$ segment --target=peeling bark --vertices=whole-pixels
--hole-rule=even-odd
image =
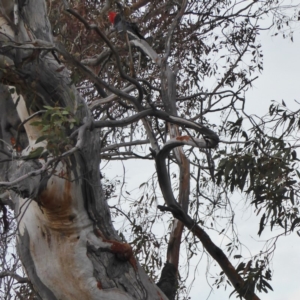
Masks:
[[[52,43],[51,29],[47,16],[45,2],[29,0],[23,7],[19,7],[19,17],[16,32],[2,11],[1,24],[1,61],[6,73],[2,73],[1,82],[17,88],[17,92],[10,94],[7,87],[1,86],[4,92],[0,100],[1,109],[1,138],[6,142],[1,144],[1,159],[5,159],[5,151],[14,157],[12,162],[1,162],[1,184],[9,189],[15,204],[15,211],[18,222],[18,252],[28,276],[38,296],[42,299],[111,299],[167,299],[160,290],[148,277],[133,256],[131,246],[122,242],[113,228],[108,207],[101,189],[99,170],[100,139],[98,130],[91,127],[92,119],[89,110],[71,82],[67,69],[57,72],[62,67],[49,50],[31,49],[24,49],[18,45],[26,42],[34,46],[41,41]],[[36,143],[37,138],[43,135],[41,126],[29,125],[34,121],[42,120],[39,114],[29,121],[29,116],[43,109],[45,105],[51,106],[68,107],[75,116],[81,120],[81,126],[73,136],[78,138],[73,145],[67,145],[72,151],[65,149],[66,153],[56,157],[47,152],[47,141]],[[27,138],[22,143],[20,153],[11,146],[10,139],[18,134],[18,125],[23,121]],[[24,159],[39,147],[44,147],[43,154],[35,159]],[[10,35],[8,44],[3,43],[8,35]]]
[[[0,1],[0,75],[2,95],[0,103],[3,108],[0,113],[1,138],[0,155],[0,186],[10,191],[18,223],[18,250],[29,279],[40,299],[152,299],[175,299],[180,247],[183,224],[201,240],[205,248],[220,265],[240,295],[247,299],[259,299],[252,291],[245,290],[245,283],[221,250],[213,244],[209,237],[187,214],[189,195],[189,162],[180,146],[187,145],[203,148],[215,147],[220,141],[215,133],[199,124],[177,117],[176,104],[176,70],[172,71],[167,63],[172,36],[188,2],[184,0],[166,38],[165,56],[161,58],[145,41],[130,41],[145,52],[161,69],[161,92],[165,110],[146,109],[142,106],[143,88],[136,79],[127,75],[122,67],[120,59],[112,44],[95,24],[91,24],[73,9],[65,8],[85,25],[86,29],[96,32],[105,42],[116,59],[116,64],[121,77],[132,85],[137,92],[135,97],[126,93],[127,89],[119,90],[102,80],[59,45],[54,43],[44,1],[28,0],[14,9],[9,1]],[[162,211],[171,211],[175,217],[167,255],[167,260],[157,287],[148,277],[135,259],[130,245],[122,241],[113,228],[108,206],[102,193],[99,170],[100,128],[107,126],[114,127],[123,126],[142,119],[152,147],[152,153],[156,163],[159,182],[167,206],[159,207]],[[67,62],[80,69],[88,79],[100,88],[105,88],[116,95],[129,101],[136,110],[137,114],[122,120],[109,120],[94,121],[90,111],[71,81],[69,71],[57,58],[55,51],[59,52]],[[70,138],[67,143],[59,143],[59,153],[50,150],[47,139],[36,144],[38,138],[43,136],[43,125],[33,126],[32,122],[41,120],[44,106],[66,108],[81,122],[72,129],[65,127],[59,128]],[[146,116],[155,116],[169,122],[170,140],[160,148]],[[165,161],[170,151],[174,152],[180,169],[179,200],[175,199]],[[202,139],[180,136],[177,125],[193,128],[203,135]],[[33,158],[33,152],[42,149],[39,154]],[[113,97],[105,95],[107,102],[112,101]],[[148,1],[140,1],[143,5]]]

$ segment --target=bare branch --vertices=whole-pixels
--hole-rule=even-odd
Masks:
[[[176,206],[180,207],[175,199],[172,188],[166,165],[165,160],[171,150],[178,146],[188,145],[201,148],[206,148],[210,147],[207,142],[203,139],[192,138],[188,136],[179,136],[179,137],[171,139],[164,145],[160,152],[158,152],[155,156],[156,167],[159,184],[165,201],[168,206]],[[215,146],[217,145],[217,141],[214,145]]]
[[[163,58],[163,61],[166,63],[168,57],[169,57],[171,49],[171,40],[176,27],[179,23],[183,15],[187,5],[188,0],[183,0],[181,4],[181,7],[172,24],[169,29],[165,45],[165,54]]]
[[[214,244],[207,233],[198,225],[193,221],[191,217],[184,213],[182,209],[177,205],[167,206],[169,207],[159,205],[158,208],[162,211],[168,211],[172,213],[175,218],[179,220],[199,238],[207,252],[217,261],[221,268],[224,272],[239,294],[247,300],[259,300],[259,298],[252,290],[248,288],[243,280],[222,250]]]
[[[118,99],[119,97],[119,96],[115,94],[112,94],[105,98],[95,99],[89,106],[90,109],[93,110],[97,108],[101,105],[111,102]],[[133,85],[131,85],[121,90],[121,92],[126,93],[128,93],[135,89],[135,86]]]
[[[214,147],[218,143],[219,139],[217,135],[211,130],[202,125],[193,122],[179,117],[172,116],[165,112],[149,109],[138,113],[132,116],[122,120],[114,121],[110,120],[100,121],[95,121],[93,125],[97,128],[110,127],[123,127],[132,123],[136,122],[141,119],[147,116],[154,116],[162,119],[171,123],[186,127],[191,128],[204,135],[205,135],[208,148],[209,147]]]
[[[150,0],[141,0],[137,2],[132,4],[130,8],[130,10],[134,11],[137,10],[142,7],[146,5],[150,2],[152,1]]]
[[[3,278],[9,276],[16,280],[19,283],[28,283],[30,282],[29,279],[25,277],[25,278],[20,276],[17,274],[13,272],[9,271],[5,271],[0,273],[0,278]]]
[[[90,66],[96,66],[98,65],[111,54],[111,51],[107,49],[103,51],[102,52],[102,53],[93,57],[88,58],[81,60],[81,62],[83,65]]]
[[[136,99],[137,103],[138,104],[142,101],[143,97],[143,91],[141,86],[138,81],[131,77],[126,74],[123,69],[121,63],[119,56],[115,49],[109,40],[102,32],[97,25],[91,25],[78,13],[74,10],[70,8],[66,8],[67,11],[85,25],[85,27],[89,30],[94,30],[105,42],[109,47],[114,55],[116,59],[117,64],[121,77],[125,79],[131,83],[135,85],[139,93],[139,97]],[[136,105],[139,107],[140,105]]]
[[[101,153],[104,152],[116,149],[117,148],[125,147],[130,146],[140,145],[147,144],[151,141],[148,140],[134,140],[136,141],[128,142],[127,142],[116,144],[111,145],[101,149]]]

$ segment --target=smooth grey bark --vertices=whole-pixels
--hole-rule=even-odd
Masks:
[[[15,203],[15,211],[18,222],[18,252],[28,276],[38,296],[43,299],[166,299],[165,295],[158,288],[148,277],[133,256],[131,248],[128,244],[121,242],[111,223],[110,213],[102,192],[99,173],[99,163],[100,143],[99,132],[91,127],[92,116],[72,83],[67,69],[59,70],[62,66],[49,49],[45,50],[37,46],[45,42],[52,43],[51,27],[47,18],[45,1],[28,0],[25,5],[18,9],[14,18],[9,17],[14,14],[2,5],[0,37],[0,55],[2,91],[0,99],[1,110],[0,114],[1,126],[1,188],[9,190]],[[74,137],[74,143],[68,146],[65,153],[58,157],[51,156],[27,160],[26,156],[39,147],[47,148],[47,142],[36,143],[37,138],[42,135],[40,127],[29,125],[33,121],[37,121],[42,118],[38,115],[26,123],[27,118],[34,113],[43,109],[45,105],[51,106],[68,107],[81,122],[80,127]],[[15,147],[11,146],[11,137],[17,138],[21,133],[22,137],[20,144]],[[18,134],[18,125],[22,121],[26,130]],[[17,92],[10,94],[8,86],[15,87]]]

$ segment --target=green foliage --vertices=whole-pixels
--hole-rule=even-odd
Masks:
[[[254,267],[253,265],[253,261],[251,260],[246,263],[242,262],[238,265],[237,270],[241,276],[242,276],[245,281],[246,287],[251,289],[255,286],[259,292],[263,292],[268,293],[268,289],[273,291],[273,290],[272,286],[267,282],[272,280],[272,278],[270,269],[266,268],[268,263],[264,260],[255,258]]]
[[[53,156],[58,156],[67,150],[68,146],[73,144],[69,136],[72,129],[79,124],[79,122],[70,111],[69,108],[57,107],[44,106],[46,112],[42,116],[41,121],[35,121],[30,123],[30,125],[40,127],[40,131],[42,135],[36,140],[36,144],[37,143],[47,140],[47,144],[46,148]],[[36,156],[36,153],[30,154]],[[39,147],[34,151],[38,151]]]
[[[39,147],[35,149],[30,152],[29,155],[24,158],[25,160],[34,159],[40,158],[42,154],[44,151],[44,147]]]
[[[250,130],[251,134],[250,138],[246,137],[241,127],[240,117],[236,122],[228,122],[227,127],[231,134],[231,137],[237,137],[240,135],[247,140],[242,148],[219,150],[220,159],[216,174],[217,185],[225,184],[233,193],[235,189],[243,191],[252,199],[251,203],[254,204],[258,214],[262,213],[259,225],[258,235],[261,235],[266,225],[269,224],[271,229],[275,226],[279,226],[284,229],[285,233],[292,231],[299,225],[299,182],[300,174],[298,170],[298,162],[297,153],[293,147],[285,140],[290,140],[291,136],[295,130],[299,129],[300,123],[294,120],[299,119],[298,112],[291,112],[286,108],[286,104],[282,101],[282,105],[271,105],[269,119],[264,120],[260,125],[255,124]],[[266,133],[264,129],[267,123],[273,124],[273,129],[270,133]],[[279,137],[277,131],[281,133]]]
[[[269,283],[272,279],[272,275],[271,271],[268,267],[268,259],[261,259],[261,255],[253,257],[255,258],[246,262],[240,262],[236,268],[236,269],[240,276],[244,279],[245,285],[242,289],[250,289],[254,290],[254,287],[260,292],[268,293],[268,290],[274,291],[272,287]],[[218,288],[226,281],[231,286],[230,282],[226,278],[224,271],[221,271],[217,279],[215,279],[214,285]],[[237,255],[233,258],[239,259],[243,256]],[[235,289],[231,294],[232,295],[238,292]]]

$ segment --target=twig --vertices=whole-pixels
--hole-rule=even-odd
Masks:
[[[5,271],[0,273],[0,278],[8,277],[9,276],[16,280],[17,281],[19,282],[17,283],[28,283],[30,282],[28,278],[24,277],[22,277],[13,272],[9,271]]]

